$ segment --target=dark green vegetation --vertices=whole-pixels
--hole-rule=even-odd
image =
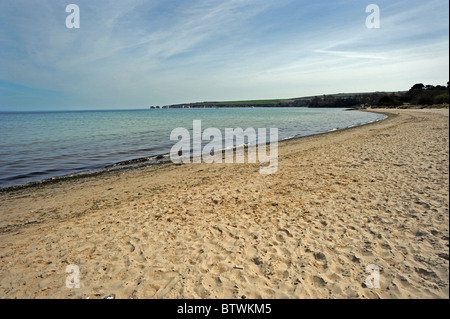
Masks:
[[[345,93],[287,99],[259,100],[239,101],[217,102],[204,102],[181,104],[165,106],[162,108],[209,108],[232,107],[313,107],[311,108],[323,107],[334,108],[332,107],[343,108],[352,107],[356,108],[365,107],[407,107],[411,105],[426,106],[440,104],[449,104],[449,84],[447,81],[447,86],[416,84],[408,91],[390,92],[352,93]]]
[[[449,84],[447,81],[447,87],[439,85],[435,86],[431,85],[425,85],[421,83],[414,85],[409,91],[399,97],[386,95],[378,101],[378,105],[383,106],[399,106],[405,104],[418,105],[427,106],[425,105],[444,104],[449,104]]]

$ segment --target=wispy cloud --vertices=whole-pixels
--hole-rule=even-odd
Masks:
[[[65,4],[57,1],[45,0],[34,2],[23,0],[5,0],[0,3],[0,81],[35,89],[33,106],[28,106],[30,91],[16,87],[23,96],[4,90],[0,91],[0,108],[64,107],[68,108],[111,107],[138,107],[150,104],[163,104],[203,100],[291,97],[335,91],[359,90],[406,89],[415,81],[448,81],[448,0],[433,0],[426,2],[415,0],[379,1],[381,12],[381,29],[370,30],[365,27],[365,5],[353,0],[313,2],[295,0],[226,0],[160,1],[156,0],[98,1],[81,0],[75,1],[81,9],[81,29],[70,30],[65,27]],[[58,99],[48,90],[62,93]],[[62,97],[69,97],[65,104]]]
[[[355,59],[369,59],[374,60],[372,59],[379,60],[388,60],[389,58],[384,56],[373,54],[368,54],[361,52],[356,52],[340,51],[322,50],[321,49],[313,51],[317,53],[329,54],[348,58]]]

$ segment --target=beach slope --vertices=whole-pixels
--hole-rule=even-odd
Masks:
[[[449,298],[449,110],[440,110],[382,110],[391,116],[380,123],[279,143],[279,169],[274,175],[260,175],[257,164],[167,164],[69,180],[0,193],[0,298],[132,298]],[[67,288],[67,265],[78,265],[80,288]],[[366,281],[369,275],[374,285],[379,278],[379,287],[370,288]],[[366,272],[367,266],[375,272]]]

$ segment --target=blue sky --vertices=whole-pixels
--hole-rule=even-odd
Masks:
[[[449,0],[369,0],[322,0],[314,1],[292,0],[193,0],[186,1],[158,0],[68,0],[0,0],[0,111],[137,108],[187,102],[285,98],[346,92],[391,91],[406,90],[416,83],[445,85],[449,79]],[[377,4],[381,12],[381,29],[366,28],[366,6],[372,3]],[[80,29],[66,29],[66,6],[72,2],[80,7]]]

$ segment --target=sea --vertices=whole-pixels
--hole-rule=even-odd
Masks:
[[[171,132],[177,128],[184,128],[192,132],[194,120],[201,120],[202,130],[209,128],[217,128],[223,132],[227,128],[255,128],[278,129],[278,140],[282,140],[317,134],[372,123],[384,119],[386,115],[369,112],[332,108],[195,108],[190,109],[152,109],[130,110],[72,111],[30,112],[0,112],[0,188],[12,187],[73,175],[82,175],[131,164],[149,165],[168,154],[177,141],[170,139]]]

